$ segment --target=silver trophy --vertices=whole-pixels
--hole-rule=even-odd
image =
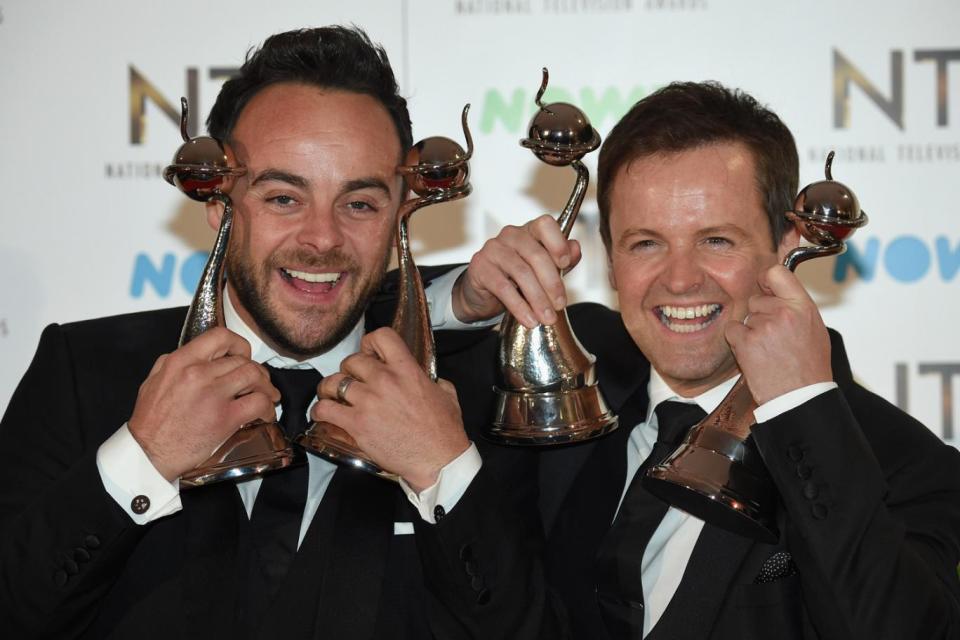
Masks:
[[[742,375],[717,408],[692,428],[679,448],[660,464],[649,469],[641,484],[650,492],[670,504],[707,522],[745,536],[769,543],[775,543],[779,537],[775,521],[777,491],[750,436],[757,406]],[[784,265],[792,271],[801,263],[809,259],[840,254],[847,250],[843,240],[869,221],[852,190],[832,178],[831,165],[835,154],[830,151],[825,166],[826,180],[807,185],[796,197],[793,210],[785,215],[811,245],[795,248],[784,258]]]
[[[501,323],[498,356],[500,376],[496,389],[496,405],[494,421],[485,434],[488,439],[513,445],[541,445],[583,441],[611,431],[618,426],[617,417],[609,410],[597,386],[594,356],[586,351],[574,335],[565,309],[553,325],[527,328],[508,312]],[[548,71],[544,67],[541,85],[535,100],[539,110],[532,119],[527,138],[521,141],[522,146],[532,150],[538,159],[552,166],[571,166],[577,174],[574,188],[558,220],[563,236],[569,237],[589,183],[589,173],[580,158],[599,147],[600,137],[580,108],[566,103],[543,104],[541,100],[548,83]]]
[[[224,281],[223,270],[233,219],[232,201],[227,194],[235,178],[244,174],[245,167],[230,167],[222,144],[212,137],[202,136],[190,139],[187,132],[188,106],[186,98],[181,98],[181,134],[184,142],[175,154],[173,163],[164,169],[164,178],[193,200],[203,202],[218,201],[223,204],[224,210],[216,240],[187,313],[179,343],[180,347],[209,329],[223,324],[222,290]],[[257,420],[242,426],[205,461],[181,477],[180,487],[190,488],[229,479],[242,479],[291,465],[295,459],[293,448],[277,423]]]
[[[398,304],[391,326],[400,336],[424,371],[436,382],[437,376],[437,365],[432,331],[423,283],[411,254],[408,233],[408,220],[414,212],[426,206],[456,200],[467,196],[471,191],[468,162],[473,152],[473,142],[467,123],[469,104],[462,111],[462,126],[467,144],[466,151],[456,142],[448,138],[437,136],[424,139],[413,146],[407,154],[404,165],[397,168],[416,197],[401,204],[398,212],[396,234],[399,294]],[[395,481],[399,478],[378,465],[361,449],[350,435],[335,425],[322,422],[312,424],[308,430],[297,438],[297,442],[305,448],[333,461]]]

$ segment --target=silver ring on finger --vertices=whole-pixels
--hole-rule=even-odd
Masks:
[[[349,375],[345,375],[340,381],[337,386],[336,396],[339,401],[344,404],[349,404],[346,398],[346,393],[351,384],[356,380]]]

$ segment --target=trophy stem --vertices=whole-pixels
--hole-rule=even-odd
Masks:
[[[221,295],[225,257],[233,222],[233,211],[231,199],[225,194],[217,193],[210,197],[223,203],[224,211],[216,239],[190,306],[182,329],[179,346],[182,346],[209,329],[222,324],[223,315]]]
[[[783,263],[785,267],[794,272],[799,264],[813,258],[843,254],[846,250],[846,245],[842,243],[825,246],[814,245],[798,247],[790,251],[785,258]]]
[[[231,479],[241,479],[292,465],[295,460],[294,452],[278,424],[258,420],[244,425],[216,450],[205,462],[181,476],[181,487],[191,488]],[[181,334],[180,346],[184,345],[204,332],[223,323],[222,291],[225,259],[233,221],[233,211],[231,199],[226,194],[216,193],[209,197],[223,203],[224,210],[217,236],[186,317]]]
[[[589,181],[589,171],[585,165],[579,160],[574,160],[569,164],[577,172],[577,177],[575,185],[566,205],[558,218],[558,223],[565,238],[569,238],[571,232],[586,192]]]

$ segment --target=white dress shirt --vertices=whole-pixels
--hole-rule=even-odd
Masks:
[[[145,524],[180,510],[179,480],[169,482],[156,470],[125,424],[97,449],[97,466],[106,491],[131,518],[136,524]],[[364,331],[363,317],[343,341],[325,353],[307,360],[299,361],[279,355],[261,340],[257,335],[238,315],[229,296],[224,294],[224,319],[227,328],[244,338],[250,343],[252,361],[280,368],[313,368],[325,376],[338,372],[343,359],[358,351]],[[447,512],[453,508],[481,467],[482,459],[473,443],[469,448],[441,470],[436,483],[418,494],[402,481],[400,486],[425,521],[434,522],[434,508],[440,504]],[[433,329],[465,329],[488,326],[496,320],[467,325],[460,322],[452,311],[452,292],[455,281],[466,267],[461,267],[434,279],[426,289]],[[336,465],[316,455],[308,454],[309,475],[306,505],[301,524],[299,546],[332,478]],[[258,477],[236,483],[248,516],[251,514],[262,480]],[[137,514],[130,508],[133,498],[140,495],[149,496],[150,508],[143,513]],[[395,523],[395,533],[412,533],[412,523]],[[281,414],[277,405],[277,418]]]
[[[643,637],[647,636],[663,614],[678,587],[704,524],[701,520],[671,506],[647,544],[641,563],[641,574],[644,602]],[[735,383],[738,375],[693,398],[682,398],[670,388],[656,370],[651,369],[651,376],[648,386],[649,404],[645,421],[635,426],[631,432],[627,447],[627,467],[626,482],[621,497],[621,503],[634,475],[650,453],[657,439],[657,418],[654,410],[661,402],[672,400],[696,404],[708,414],[717,407]],[[763,422],[800,405],[808,400],[837,386],[834,382],[823,382],[803,387],[773,399],[754,410],[755,422]]]

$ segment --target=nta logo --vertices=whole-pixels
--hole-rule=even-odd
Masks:
[[[833,49],[833,124],[835,128],[848,128],[850,124],[849,102],[851,85],[856,85],[899,129],[904,130],[904,56],[902,50],[891,50],[890,55],[890,82],[889,97],[885,96],[851,61],[838,50]],[[936,122],[938,127],[946,127],[948,123],[948,66],[950,62],[960,61],[960,49],[928,49],[914,51],[914,61],[918,63],[934,63],[936,86]]]
[[[188,124],[188,133],[192,138],[198,134],[199,75],[199,68],[189,66],[186,70],[185,91],[171,99],[165,95],[133,65],[129,65],[129,104],[130,144],[139,145],[145,141],[146,123],[146,108],[148,99],[155,105],[178,127],[180,120],[179,95],[185,95],[192,107]],[[237,74],[238,69],[233,67],[210,67],[208,71],[209,79],[223,81]]]

